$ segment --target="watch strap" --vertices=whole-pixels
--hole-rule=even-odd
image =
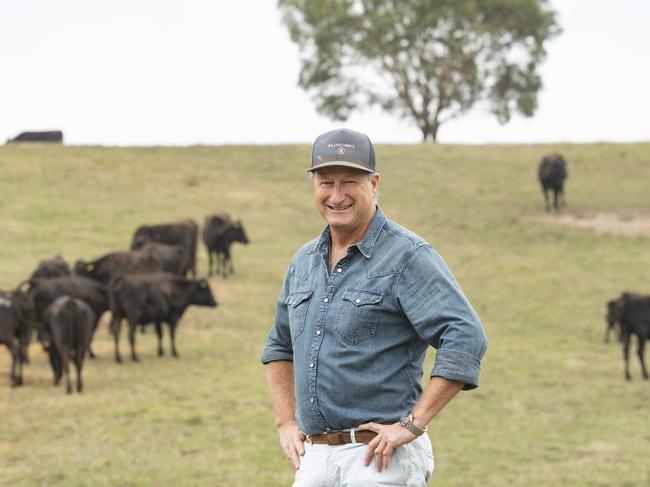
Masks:
[[[401,426],[405,428],[412,433],[417,436],[421,436],[423,434],[427,431],[427,426],[423,429],[417,426],[413,422],[413,417],[412,413],[408,413],[401,417],[399,422]]]

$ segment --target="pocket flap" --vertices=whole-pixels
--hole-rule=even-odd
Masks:
[[[381,303],[383,297],[383,293],[380,293],[369,291],[353,289],[348,289],[344,292],[343,299],[351,302],[358,306]]]
[[[313,291],[306,291],[302,292],[297,292],[289,294],[285,300],[285,304],[294,308],[303,302],[309,299],[313,293]]]

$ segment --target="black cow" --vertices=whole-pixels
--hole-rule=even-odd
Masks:
[[[206,247],[209,262],[208,267],[208,276],[212,275],[213,263],[214,261],[215,272],[219,273],[220,256],[217,254],[216,245],[219,240],[223,235],[228,227],[233,223],[229,214],[225,212],[216,212],[206,216],[204,219],[204,224],[202,234],[202,239]],[[213,262],[213,254],[215,253],[214,260]]]
[[[43,326],[39,333],[39,338],[48,352],[54,375],[54,384],[58,385],[63,374],[66,376],[66,392],[70,394],[72,389],[69,371],[69,360],[73,359],[77,373],[77,392],[82,392],[83,384],[81,375],[85,352],[90,345],[94,329],[94,325],[97,319],[91,308],[82,300],[68,296],[61,296],[53,301],[45,310],[43,318]]]
[[[144,324],[155,323],[158,340],[158,355],[162,356],[164,352],[162,346],[162,323],[167,322],[170,328],[171,349],[174,357],[178,357],[175,342],[175,331],[177,324],[187,307],[192,304],[201,306],[216,307],[217,304],[206,279],[190,279],[167,273],[155,274],[133,274],[116,278],[112,283],[110,289],[110,307],[112,314],[111,331],[114,335],[115,347],[115,359],[118,363],[122,361],[119,351],[119,337],[122,318],[127,318],[129,325],[129,338],[131,350],[131,357],[133,361],[139,361],[138,355],[135,350],[135,329],[138,324]]]
[[[26,352],[31,336],[31,332],[33,305],[28,295],[21,291],[17,290],[13,291],[0,291],[0,344],[4,343],[9,350],[12,357],[12,364],[10,374],[10,382],[12,387],[18,386],[23,384],[22,368],[25,362]]]
[[[28,132],[24,132],[12,139],[7,140],[7,143],[28,142],[44,142],[63,143],[63,133],[58,130],[54,131],[44,131]]]
[[[648,380],[648,374],[644,359],[644,355],[645,341],[650,339],[650,295],[646,295],[624,292],[618,300],[618,304],[613,307],[614,314],[613,319],[619,323],[623,348],[626,380],[630,380],[631,376],[629,370],[629,348],[632,335],[636,335],[638,346],[637,352],[641,366],[644,379]]]
[[[131,249],[138,249],[150,242],[156,242],[171,245],[179,245],[183,247],[184,251],[184,259],[181,271],[181,275],[186,275],[191,271],[192,277],[196,277],[196,248],[198,232],[198,226],[192,219],[188,219],[175,222],[156,225],[143,225],[137,228],[132,238]]]
[[[564,195],[564,180],[568,177],[567,168],[567,164],[561,153],[554,151],[543,157],[538,169],[538,175],[544,196],[545,200],[545,205],[546,211],[550,211],[550,205],[548,192],[553,190],[553,207],[558,211],[560,206],[566,206],[566,199]]]
[[[230,270],[230,274],[234,273],[234,268],[231,257],[230,248],[234,242],[240,242],[244,244],[248,244],[249,240],[244,229],[243,224],[239,221],[231,222],[229,218],[225,220],[220,213],[206,216],[203,232],[203,239],[209,256],[208,276],[212,275],[213,271],[213,254],[215,254],[215,272],[218,273],[221,269],[221,274],[226,278]]]
[[[94,280],[80,276],[65,276],[63,277],[43,279],[42,278],[29,280],[28,293],[34,304],[34,313],[35,321],[42,325],[44,321],[44,314],[47,307],[57,298],[63,296],[70,296],[80,299],[88,304],[95,316],[95,321],[93,325],[93,334],[104,311],[108,310],[108,295],[106,287]],[[91,357],[95,356],[89,345],[88,352]]]
[[[36,270],[32,273],[31,278],[45,278],[65,276],[70,276],[71,272],[67,262],[59,255],[58,255],[50,259],[40,261]]]
[[[164,270],[165,264],[163,260],[155,256],[150,252],[145,252],[141,250],[133,250],[129,251],[121,251],[109,253],[93,261],[88,262],[80,260],[75,263],[74,270],[75,275],[90,278],[106,285],[115,277],[126,274],[135,273],[157,272]]]

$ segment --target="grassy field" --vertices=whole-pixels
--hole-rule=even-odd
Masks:
[[[234,247],[235,276],[210,280],[220,307],[189,309],[180,326],[177,342],[181,359],[157,358],[153,329],[137,337],[142,363],[115,365],[105,316],[93,347],[100,357],[85,364],[85,393],[69,396],[51,385],[51,372],[39,345],[33,344],[24,388],[9,388],[9,353],[0,349],[0,486],[287,486],[293,477],[277,442],[260,354],[273,317],[274,303],[290,257],[300,245],[321,231],[323,224],[313,207],[310,184],[305,173],[310,154],[309,146],[241,146],[170,148],[122,148],[15,145],[0,148],[0,288],[11,288],[31,273],[38,260],[60,253],[70,261],[126,248],[137,225],[190,217],[198,221],[217,208],[242,218],[252,244]],[[552,147],[536,145],[384,145],[375,149],[382,178],[380,203],[386,214],[429,240],[446,259],[483,320],[490,341],[478,390],[460,394],[429,427],[437,465],[432,484],[443,486],[642,486],[650,484],[650,383],[641,380],[637,357],[631,357],[633,381],[624,382],[620,345],[603,343],[605,302],[625,289],[650,292],[650,237],[618,237],[530,221],[544,212],[535,174],[538,159]],[[629,217],[650,215],[650,144],[559,145],[569,162],[568,212],[579,216],[611,211]],[[205,274],[207,258],[200,247],[199,271]],[[432,367],[433,350],[424,369]]]

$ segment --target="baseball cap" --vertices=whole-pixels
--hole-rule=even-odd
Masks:
[[[318,136],[313,144],[311,168],[307,171],[310,172],[324,167],[335,166],[341,166],[350,167],[373,173],[375,172],[375,157],[373,145],[367,135],[345,128],[341,128],[324,133]]]

